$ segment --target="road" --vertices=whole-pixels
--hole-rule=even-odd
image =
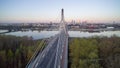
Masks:
[[[68,58],[68,38],[67,27],[64,21],[64,12],[62,8],[62,14],[61,12],[62,16],[61,21],[59,29],[59,33],[55,36],[51,40],[43,51],[38,54],[36,58],[35,56],[35,59],[30,62],[26,67],[27,68],[67,68]]]
[[[67,62],[66,58],[67,60],[66,56],[67,58],[66,52],[67,54],[66,48],[67,50],[67,44],[66,46],[67,42],[67,36],[65,35],[65,31],[60,31],[60,33],[54,37],[43,51],[39,53],[37,57],[34,59],[36,60],[34,60],[29,64],[27,68],[66,68],[67,67],[67,63],[64,62]]]

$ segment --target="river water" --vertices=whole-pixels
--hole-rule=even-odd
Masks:
[[[16,32],[7,33],[4,35],[9,35],[22,36],[30,36],[28,37],[32,36],[34,40],[35,39],[38,39],[49,38],[59,33],[58,31],[39,31],[41,32],[37,31],[27,31],[25,32],[20,31]],[[114,35],[119,36],[120,38],[120,31],[106,31],[98,33],[91,33],[87,32],[75,31],[68,31],[69,37],[86,37],[99,36],[105,36],[110,37]]]

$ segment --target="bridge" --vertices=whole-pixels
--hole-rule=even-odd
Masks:
[[[59,32],[56,36],[55,35],[49,43],[48,43],[46,47],[43,51],[38,53],[36,57],[32,60],[31,59],[30,63],[27,64],[26,68],[67,68],[68,60],[68,39],[67,26],[64,19],[64,9],[62,9],[61,12],[61,19],[59,28]]]

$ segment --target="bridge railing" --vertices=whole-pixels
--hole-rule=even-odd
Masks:
[[[45,45],[44,46],[45,42],[45,39],[43,39],[40,43],[33,55],[27,64],[25,68],[28,68],[29,64],[33,61],[34,61],[38,54],[40,52],[44,49]],[[41,45],[42,45],[42,46],[41,47]]]

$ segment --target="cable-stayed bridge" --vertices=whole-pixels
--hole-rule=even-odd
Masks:
[[[25,67],[28,68],[67,68],[68,60],[68,37],[67,26],[64,19],[64,9],[62,9],[61,12],[61,19],[59,29],[59,33],[55,36],[53,38],[48,44],[46,47],[42,52],[38,53],[38,55],[33,59],[35,60],[31,60],[29,64]]]

